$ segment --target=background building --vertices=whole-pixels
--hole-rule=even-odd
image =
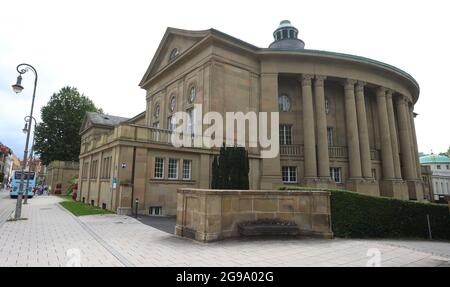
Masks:
[[[304,49],[305,43],[298,38],[298,30],[288,21],[282,21],[273,34],[274,42],[267,48],[259,48],[216,30],[192,31],[168,28],[152,61],[139,85],[146,91],[146,111],[131,119],[88,113],[81,128],[80,181],[80,199],[110,209],[128,212],[138,198],[140,212],[155,214],[176,214],[176,189],[183,187],[209,188],[211,180],[211,164],[217,149],[195,148],[175,148],[170,142],[174,112],[184,111],[191,115],[195,114],[194,104],[202,104],[202,114],[212,111],[221,113],[225,117],[225,112],[280,112],[280,154],[274,158],[261,158],[261,148],[249,148],[251,189],[274,189],[284,184],[299,184],[307,186],[345,188],[370,195],[422,201],[426,198],[424,194],[415,132],[413,107],[419,96],[419,85],[409,74],[395,67],[371,59],[338,53]],[[191,118],[190,129],[195,130],[195,119]]]
[[[433,154],[420,157],[420,161],[421,165],[429,168],[431,172],[431,182],[430,184],[434,201],[445,201],[445,197],[450,195],[450,158],[446,156]]]
[[[0,187],[2,187],[3,189],[4,184],[7,184],[9,179],[11,175],[12,167],[13,163],[12,159],[12,155],[13,153],[11,149],[5,145],[3,145],[0,141],[0,174],[2,177],[0,180]]]
[[[46,172],[45,183],[49,188],[51,193],[56,194],[66,194],[67,187],[69,186],[69,182],[76,177],[78,177],[79,166],[79,162],[61,161],[52,161],[46,168]]]

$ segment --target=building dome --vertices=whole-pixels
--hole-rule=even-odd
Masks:
[[[305,44],[302,40],[298,39],[298,29],[291,24],[289,20],[284,20],[280,22],[278,27],[273,34],[275,41],[271,44],[270,44],[269,48],[278,49],[304,49]]]
[[[446,156],[440,155],[430,154],[432,155],[428,155],[420,157],[420,163],[423,164],[439,164],[441,163],[450,164],[450,158]]]

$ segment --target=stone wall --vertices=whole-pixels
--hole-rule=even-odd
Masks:
[[[323,191],[278,191],[274,190],[266,191],[213,190],[203,189],[179,189],[177,195],[177,213],[176,234],[180,236],[189,237],[206,242],[239,236],[237,223],[262,219],[279,219],[293,221],[298,225],[301,235],[316,236],[324,238],[332,238],[330,210],[330,193]]]

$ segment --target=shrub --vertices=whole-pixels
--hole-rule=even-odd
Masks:
[[[70,195],[74,192],[72,191],[77,188],[78,182],[78,176],[74,176],[70,181],[69,179],[68,185],[66,189],[66,195]]]
[[[450,240],[450,215],[448,205],[443,205],[400,200],[388,198],[368,196],[348,191],[330,189],[331,195],[331,213],[332,229],[335,236],[347,238],[429,238],[427,216],[429,215],[433,239]],[[294,190],[299,188],[295,188],[288,187],[287,189]]]
[[[248,153],[244,147],[237,147],[239,146],[229,147],[225,145],[221,147],[219,156],[214,158],[212,165],[212,174],[211,189],[226,189],[249,190],[249,180],[248,176],[249,172],[249,164]]]

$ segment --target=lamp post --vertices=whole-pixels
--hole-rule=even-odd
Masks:
[[[19,93],[24,89],[21,83],[22,79],[22,75],[31,70],[35,75],[34,87],[31,108],[30,114],[30,118],[33,118],[33,113],[35,97],[37,83],[38,75],[34,67],[28,64],[23,63],[18,65],[16,69],[19,74],[17,78],[16,84],[12,85],[14,92]],[[19,220],[21,216],[23,189],[24,181],[25,169],[27,162],[30,133],[31,129],[27,129],[27,134],[23,160],[21,178],[17,199],[16,205],[15,216],[15,220]]]
[[[25,122],[25,126],[23,130],[24,133],[27,133],[30,128],[31,130],[31,124],[32,120],[34,120],[34,124],[33,137],[31,149],[30,153],[31,161],[29,164],[29,170],[31,173],[31,165],[33,164],[34,160],[34,150],[35,138],[35,134],[37,123],[36,119],[34,117],[26,116],[24,119],[26,123]],[[28,194],[29,183],[30,173],[27,177],[26,182],[25,194],[24,203],[22,204],[27,204]]]

